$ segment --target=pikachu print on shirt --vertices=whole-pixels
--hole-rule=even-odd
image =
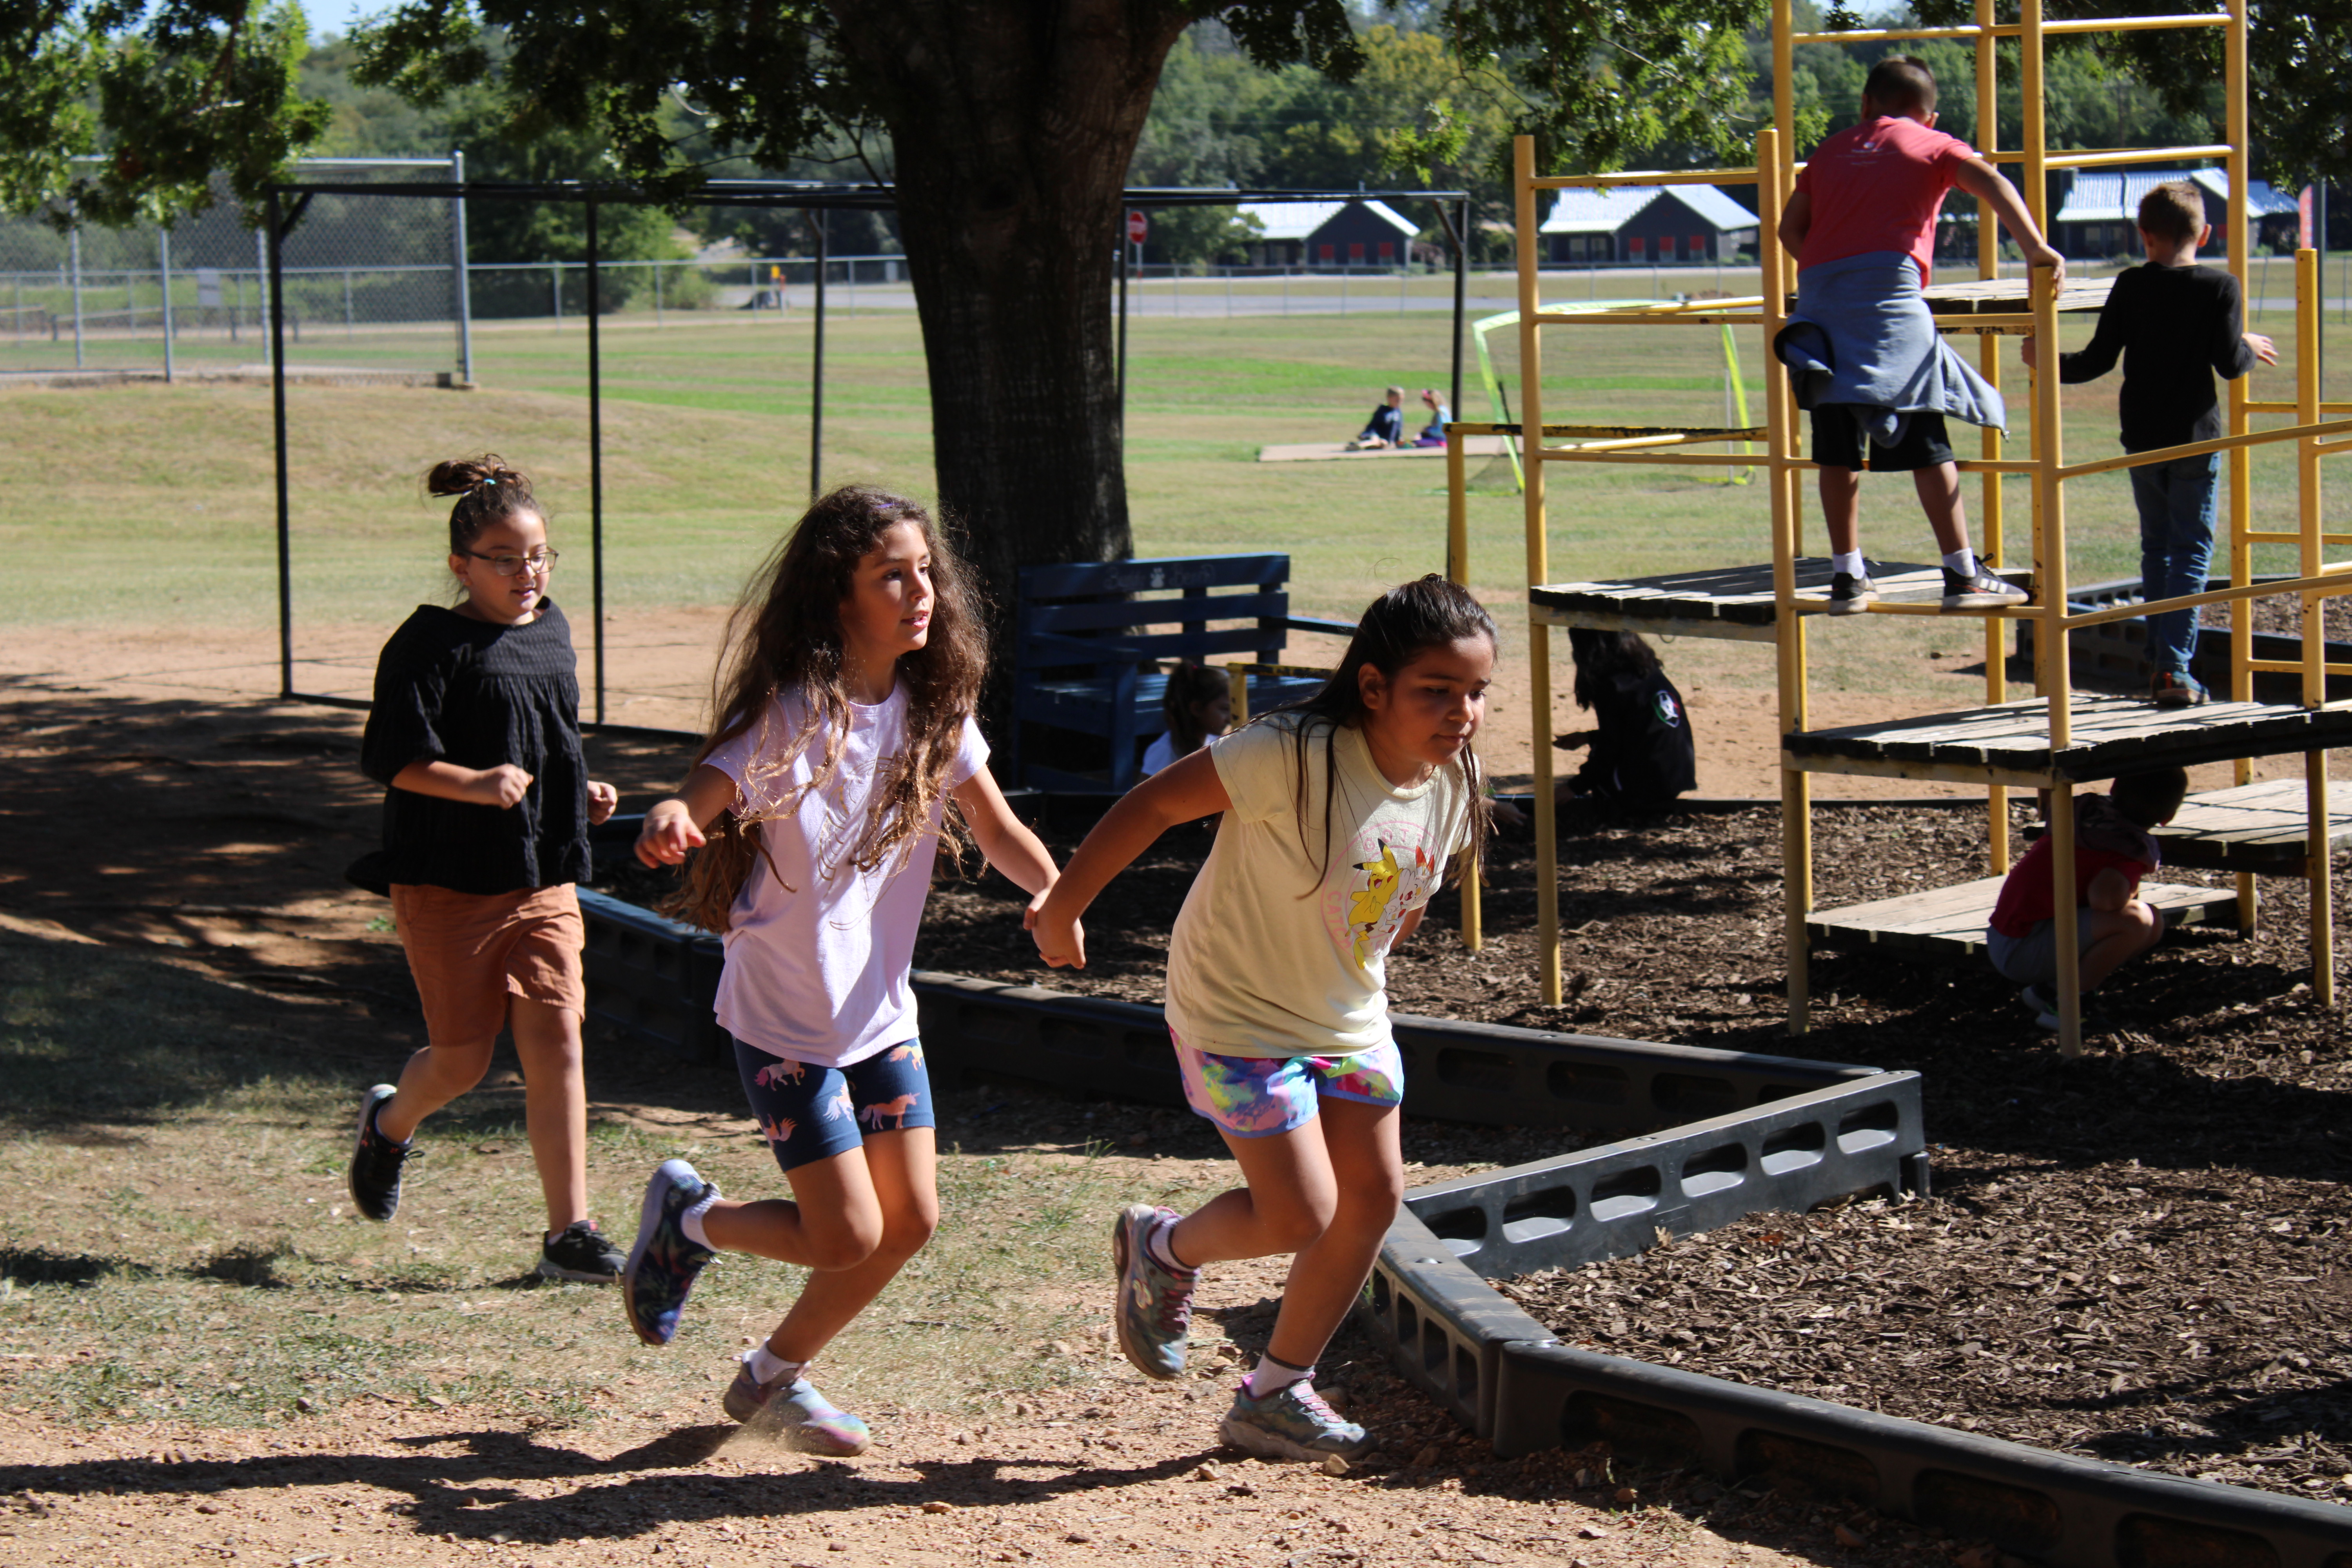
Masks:
[[[1422,825],[1408,817],[1377,816],[1358,828],[1344,860],[1326,880],[1323,897],[1326,923],[1335,945],[1349,954],[1359,968],[1370,972],[1386,953],[1407,916],[1428,901],[1442,881],[1443,860],[1428,847]]]

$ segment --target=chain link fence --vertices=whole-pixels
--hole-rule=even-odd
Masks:
[[[264,236],[246,224],[225,185],[218,185],[214,206],[166,227],[74,226],[61,232],[40,216],[0,217],[0,374],[267,374],[269,356],[268,268]],[[324,353],[345,374],[415,379],[453,373],[460,358],[459,218],[455,202],[386,202],[352,195],[314,197],[286,242],[283,262],[289,369],[307,353]],[[455,160],[307,160],[299,166],[303,177],[359,184],[449,178]]]

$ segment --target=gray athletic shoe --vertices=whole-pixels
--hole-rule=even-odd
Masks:
[[[1150,1255],[1144,1240],[1157,1224],[1176,1218],[1174,1211],[1148,1205],[1128,1205],[1114,1225],[1113,1247],[1119,1288],[1114,1315],[1118,1342],[1129,1362],[1147,1376],[1162,1381],[1177,1378],[1183,1373],[1192,1296],[1198,1271],[1178,1272],[1160,1266]]]
[[[1296,1382],[1261,1400],[1252,1396],[1245,1379],[1219,1429],[1223,1440],[1258,1457],[1315,1463],[1333,1455],[1352,1461],[1378,1448],[1378,1440],[1359,1425],[1347,1421],[1331,1409],[1308,1381]]]

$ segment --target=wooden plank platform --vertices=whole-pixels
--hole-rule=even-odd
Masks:
[[[2352,746],[2352,703],[2320,708],[2216,701],[2199,708],[2163,710],[2139,697],[2076,695],[2071,705],[2071,743],[2054,751],[2050,742],[2047,702],[2032,699],[1884,723],[1784,734],[1783,760],[1809,773],[1842,773],[2033,785],[2100,780],[2145,767],[2200,763]]]
[[[1922,293],[1937,316],[2025,313],[2031,310],[2029,283],[2023,279],[1996,279],[1930,285]],[[2060,285],[2057,306],[2060,312],[2096,311],[2103,306],[2113,286],[2113,278],[2080,279],[2070,275]]]
[[[1534,614],[1547,625],[1760,641],[1771,640],[1777,615],[1770,563],[1707,569],[1612,582],[1563,583],[1533,587],[1528,592]],[[1934,603],[1943,593],[1940,565],[1874,563],[1872,577],[1882,602]],[[1795,563],[1799,616],[1826,615],[1832,568],[1827,557],[1801,557]],[[2031,574],[2021,568],[2001,573],[2006,579],[2023,584]]]
[[[1848,951],[1867,947],[1905,952],[1949,962],[1985,961],[1985,928],[2004,878],[1990,877],[1966,883],[1832,910],[1815,910],[1806,921],[1808,942],[1816,949]],[[2148,882],[2141,885],[2140,896],[2164,912],[2169,925],[2212,923],[2235,925],[2236,901],[2233,890]]]
[[[2156,830],[2167,865],[2301,876],[2305,868],[2307,811],[2305,784],[2288,779],[2258,783],[2190,796],[2172,823]],[[2331,783],[2327,838],[2332,848],[2352,840],[2352,786]]]

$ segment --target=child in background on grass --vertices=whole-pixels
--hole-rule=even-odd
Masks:
[[[937,1224],[935,1118],[908,973],[950,797],[987,862],[1031,894],[1051,887],[1055,868],[1036,837],[1013,816],[986,768],[987,748],[971,717],[985,671],[985,639],[962,563],[920,505],[874,489],[851,485],[816,500],[754,581],[735,617],[715,707],[717,721],[682,789],[648,811],[636,852],[648,866],[676,865],[698,848],[678,909],[726,940],[715,1016],[733,1037],[743,1091],[794,1197],[729,1202],[682,1158],[664,1162],[647,1185],[622,1290],[629,1322],[646,1343],[669,1343],[697,1275],[718,1250],[745,1252],[806,1268],[803,1290],[767,1342],[746,1354],[722,1404],[738,1422],[762,1413],[802,1451],[851,1456],[870,1444],[867,1424],[831,1405],[807,1380],[807,1366],[927,1242]]]
[[[2268,336],[2244,331],[2240,288],[2229,271],[2197,265],[2197,248],[2211,236],[2199,187],[2186,180],[2158,184],[2141,200],[2137,218],[2147,262],[2119,274],[2101,310],[2094,337],[2082,351],[2060,354],[2061,383],[2084,383],[2106,374],[2121,354],[2125,370],[2118,403],[2123,448],[2135,453],[2217,438],[2222,426],[2211,374],[2233,380],[2260,363],[2276,364],[2275,346]],[[2210,453],[2128,469],[2141,531],[2142,593],[2150,600],[2205,592],[2215,529],[2220,454]],[[2147,616],[2155,704],[2167,708],[2202,705],[2209,694],[2191,671],[2198,635],[2199,609],[2194,606]],[[2021,344],[2027,366],[2038,365],[2038,343],[2029,335]]]
[[[2122,964],[2155,948],[2166,929],[2162,915],[2136,896],[2141,879],[2162,862],[2153,829],[2171,820],[2182,805],[2189,784],[2184,769],[2167,767],[2120,775],[2106,795],[2075,795],[2074,889],[2078,907],[2079,981],[2084,1027],[2102,1032],[2113,1026],[2092,1006],[2089,994]],[[2054,985],[2058,973],[2051,840],[2045,832],[2008,873],[1989,921],[1987,952],[1998,973],[2023,986],[2021,997],[2044,1029],[2059,1028]]]
[[[1163,696],[1163,710],[1168,728],[1147,746],[1140,768],[1146,776],[1158,773],[1181,757],[1193,752],[1231,727],[1233,711],[1230,680],[1225,674],[1200,665],[1181,661],[1170,672]]]
[[[431,495],[451,498],[448,567],[462,595],[454,606],[419,605],[381,653],[361,754],[364,772],[387,786],[381,870],[425,1014],[428,1044],[407,1060],[397,1085],[377,1084],[364,1097],[347,1180],[359,1212],[379,1222],[393,1218],[417,1124],[480,1081],[502,1029],[510,1029],[526,1086],[526,1121],[549,1219],[536,1271],[543,1277],[610,1283],[623,1259],[588,1215],[585,1165],[586,1118],[582,1045],[584,930],[573,887],[591,871],[587,829],[613,814],[617,792],[587,777],[577,717],[576,662],[564,615],[545,594],[557,557],[528,479],[494,456],[436,464],[425,480]]]
[[[1382,449],[1402,446],[1404,440],[1402,405],[1404,391],[1402,386],[1392,385],[1385,389],[1381,402],[1375,406],[1363,431],[1347,446],[1346,450]]]
[[[1916,59],[1893,55],[1874,65],[1863,88],[1858,125],[1827,138],[1807,163],[1778,223],[1778,236],[1799,259],[1799,304],[1773,348],[1791,370],[1800,405],[1811,410],[1821,501],[1833,559],[1831,614],[1860,613],[1877,596],[1858,542],[1861,469],[1908,471],[1943,555],[1943,609],[1988,608],[2023,602],[2025,594],[1982,569],[1970,547],[1946,413],[1986,427],[2006,424],[2002,398],[1937,333],[1921,286],[1932,280],[1933,249],[1944,195],[1956,185],[1997,216],[2030,261],[2063,279],[2063,260],[2047,245],[2015,188],[1964,142],[1935,130],[1937,87],[1932,72]]]
[[[1433,388],[1424,388],[1419,395],[1430,416],[1429,422],[1420,433],[1414,444],[1420,447],[1442,447],[1446,445],[1445,426],[1454,420],[1451,409]]]
[[[1113,1226],[1118,1341],[1131,1363],[1155,1380],[1181,1376],[1197,1270],[1213,1262],[1295,1254],[1270,1342],[1222,1422],[1223,1438],[1256,1455],[1301,1460],[1361,1457],[1377,1440],[1335,1414],[1312,1387],[1313,1365],[1362,1288],[1402,1197],[1402,1061],[1391,1034],[1384,987],[1385,954],[1413,931],[1449,865],[1484,838],[1484,795],[1473,748],[1496,653],[1495,626],[1468,592],[1433,574],[1390,591],[1368,608],[1337,672],[1316,697],[1271,713],[1154,775],[1117,802],[1072,858],[1059,882],[1031,904],[1027,921],[1049,966],[1085,966],[1080,915],[1113,877],[1172,826],[1223,813],[1213,848],[1176,920],[1168,965],[1166,1015],[1190,1105],[1218,1128],[1247,1183],[1189,1214],[1131,1205]]]
[[[1569,631],[1575,670],[1573,694],[1578,706],[1594,714],[1596,728],[1556,736],[1553,745],[1565,751],[1589,747],[1587,760],[1576,774],[1560,783],[1559,796],[1594,796],[1611,805],[1637,811],[1662,808],[1696,785],[1694,735],[1681,695],[1665,675],[1654,650],[1638,634],[1575,627]]]

